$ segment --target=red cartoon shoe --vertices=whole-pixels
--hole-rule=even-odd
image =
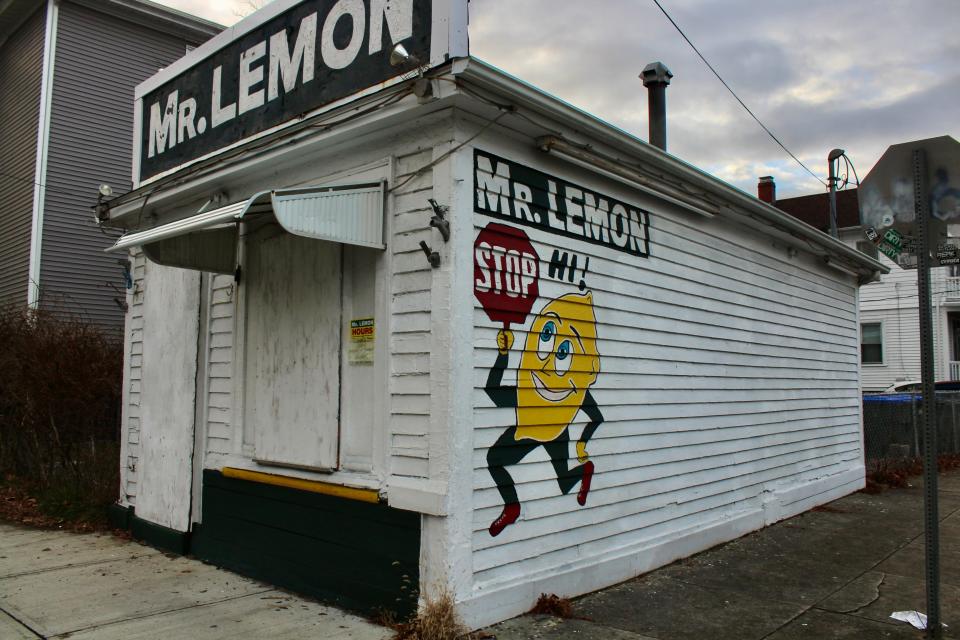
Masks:
[[[578,503],[583,507],[586,503],[586,499],[589,492],[593,473],[594,473],[594,463],[591,461],[587,461],[583,466],[583,473],[580,490],[577,497]]]
[[[505,505],[501,514],[489,527],[489,534],[494,537],[498,535],[508,526],[514,523],[519,517],[521,510],[519,503],[510,503]]]

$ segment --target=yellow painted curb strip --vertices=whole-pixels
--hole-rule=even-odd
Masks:
[[[225,477],[306,491],[353,500],[376,504],[380,502],[379,493],[375,490],[348,487],[334,484],[291,477],[227,467],[223,467],[221,472]]]

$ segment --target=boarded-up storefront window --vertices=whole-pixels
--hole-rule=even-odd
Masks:
[[[254,232],[246,241],[247,256],[245,274],[246,298],[245,419],[254,436],[255,457],[260,462],[325,470],[337,468],[340,382],[341,244],[291,235],[276,225],[269,224]]]

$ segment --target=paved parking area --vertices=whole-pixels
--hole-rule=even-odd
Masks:
[[[577,599],[574,603],[575,614],[584,619],[562,620],[545,616],[523,616],[488,629],[499,640],[541,639],[666,640],[721,639],[754,640],[923,638],[924,633],[889,618],[890,613],[901,610],[925,611],[924,560],[922,489],[918,478],[914,487],[872,495],[858,493],[627,582]],[[944,638],[960,638],[960,471],[940,475],[941,565],[942,619],[949,625]]]

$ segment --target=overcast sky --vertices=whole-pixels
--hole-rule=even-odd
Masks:
[[[960,140],[960,0],[660,0],[662,4],[697,47],[761,120],[812,170],[825,179],[827,153],[836,146],[846,150],[862,179],[889,144],[948,134]],[[470,53],[641,137],[647,139],[646,92],[637,76],[648,61],[662,60],[675,75],[668,93],[668,148],[673,154],[754,194],[758,175],[774,175],[780,197],[822,192],[825,188],[788,157],[731,97],[651,0],[471,0]],[[229,26],[250,10],[251,0],[159,0],[165,4]]]

